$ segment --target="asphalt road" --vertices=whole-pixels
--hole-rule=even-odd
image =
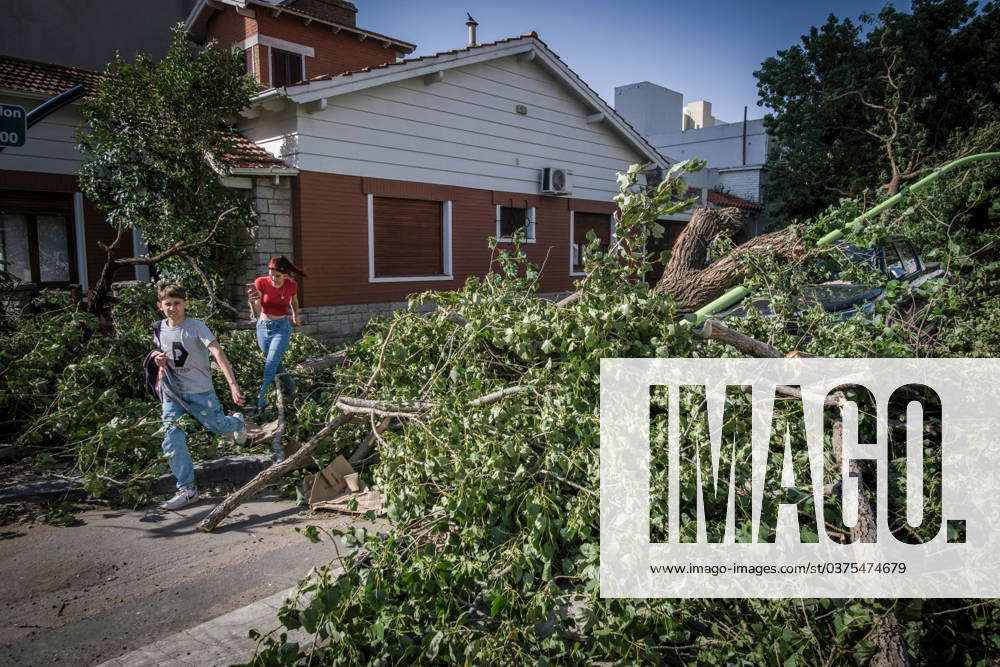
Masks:
[[[80,523],[68,529],[44,525],[0,526],[0,665],[94,664],[111,659],[287,589],[305,576],[311,568],[334,560],[334,546],[327,540],[315,545],[294,531],[295,526],[348,527],[352,517],[308,513],[277,496],[264,494],[241,507],[210,535],[198,532],[194,526],[215,506],[209,499],[174,513],[152,508],[144,511],[92,510],[79,515]],[[235,663],[250,656],[233,656]]]

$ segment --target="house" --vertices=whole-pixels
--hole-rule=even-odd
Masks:
[[[230,170],[230,183],[250,189],[262,222],[256,245],[259,268],[269,255],[292,248],[294,258],[307,272],[300,295],[306,323],[302,330],[330,340],[357,334],[369,317],[400,307],[408,295],[427,290],[460,288],[469,276],[486,274],[493,266],[489,238],[498,236],[505,247],[516,228],[526,230],[528,258],[545,267],[539,282],[542,293],[565,293],[583,273],[581,243],[590,229],[607,242],[614,233],[616,173],[639,161],[666,168],[669,163],[533,33],[480,45],[473,39],[461,49],[406,59],[414,45],[357,27],[355,6],[338,0],[299,0],[276,3],[259,0],[199,1],[186,22],[196,40],[235,44],[246,51],[248,67],[268,89],[258,95],[239,121],[239,132],[298,173],[275,183],[254,176],[239,183],[240,173]]]
[[[27,143],[21,147],[9,147],[0,152],[0,260],[7,262],[6,268],[27,283],[55,287],[76,284],[86,289],[102,268],[107,256],[98,244],[113,241],[115,232],[79,190],[76,174],[81,158],[75,147],[75,134],[83,123],[77,102],[48,117],[29,131]],[[27,110],[79,83],[91,91],[100,76],[97,70],[117,52],[129,60],[137,49],[158,57],[165,53],[169,38],[169,26],[182,20],[190,11],[194,0],[160,0],[156,3],[115,0],[62,3],[40,3],[35,0],[7,0],[0,28],[0,103],[18,105]],[[130,236],[118,254],[132,254],[142,249],[141,238]],[[137,277],[131,268],[118,274],[122,280]],[[149,274],[144,267],[137,267],[139,279]]]
[[[64,287],[74,284],[87,290],[91,278],[98,276],[107,258],[99,243],[109,244],[115,237],[115,232],[80,191],[76,174],[82,159],[75,146],[75,136],[83,121],[77,103],[55,113],[33,127],[24,146],[6,148],[0,155],[0,260],[7,262],[5,269],[25,282],[48,287]],[[4,56],[0,56],[0,103],[17,105],[29,110],[47,99],[76,85],[92,91],[100,75],[95,71]],[[120,257],[141,248],[141,240],[134,236],[120,246]],[[137,277],[130,269],[120,274],[123,279]],[[138,278],[145,277],[141,268]]]
[[[0,260],[5,262],[5,268],[24,282],[41,287],[66,287],[77,284],[85,292],[92,286],[107,260],[107,252],[100,246],[111,244],[117,234],[94,205],[80,191],[77,174],[82,158],[76,147],[76,134],[84,124],[78,103],[72,103],[32,127],[24,147],[8,147],[0,153]],[[44,101],[76,85],[82,85],[89,94],[96,86],[101,74],[91,70],[4,56],[0,56],[0,103],[17,105],[29,110]],[[258,178],[270,183],[298,172],[243,137],[237,136],[234,151],[225,157],[226,169],[243,180]],[[116,248],[115,258],[145,253],[145,247],[139,234],[130,231],[125,241]],[[138,266],[121,270],[115,275],[118,280],[149,280],[148,267]]]
[[[238,149],[218,167],[224,184],[247,191],[259,215],[259,228],[251,243],[255,260],[246,277],[262,274],[270,255],[288,254],[308,272],[300,291],[306,332],[330,341],[357,335],[369,318],[402,306],[409,295],[427,290],[460,288],[470,276],[483,275],[494,268],[490,236],[509,248],[514,231],[524,229],[528,259],[544,267],[539,286],[546,295],[567,292],[583,273],[582,243],[591,229],[607,244],[614,234],[616,174],[639,162],[665,169],[671,164],[533,33],[479,45],[470,24],[470,43],[454,50],[412,58],[414,44],[358,26],[356,6],[341,0],[197,0],[185,21],[194,42],[214,40],[243,49],[248,70],[266,87],[238,119]],[[0,209],[7,215],[35,216],[10,223],[12,238],[20,233],[41,266],[54,257],[67,266],[56,282],[36,272],[25,276],[38,282],[87,284],[105,261],[97,242],[109,240],[112,232],[80,194],[74,175],[80,161],[71,138],[83,120],[73,105],[35,126],[29,145],[0,153]],[[96,71],[11,58],[0,60],[0,95],[27,107],[77,82],[94,85]],[[141,238],[134,238],[128,251],[141,252]]]
[[[726,123],[712,116],[711,102],[705,100],[693,101],[684,106],[682,93],[645,81],[616,87],[615,92],[615,108],[627,120],[661,153],[673,160],[684,160],[696,157],[706,160],[710,186],[698,194],[704,204],[712,206],[735,206],[745,211],[749,221],[747,232],[751,237],[760,232],[765,221],[760,214],[763,210],[762,190],[768,147],[768,138],[761,119]]]

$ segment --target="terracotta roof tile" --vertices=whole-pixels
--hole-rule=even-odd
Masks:
[[[760,211],[764,209],[763,205],[737,196],[727,194],[714,190],[708,190],[708,200],[710,204],[722,207],[735,207],[750,211]]]
[[[0,89],[17,90],[52,96],[62,92],[81,83],[89,94],[93,92],[102,74],[91,70],[5,56],[0,56]]]
[[[240,134],[234,133],[235,146],[232,152],[223,156],[224,163],[235,168],[288,168],[285,163],[265,149],[259,146]]]

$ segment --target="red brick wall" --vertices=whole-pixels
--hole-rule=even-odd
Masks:
[[[208,24],[207,35],[225,45],[236,43],[254,34],[275,38],[314,48],[314,57],[305,57],[305,79],[325,74],[335,74],[396,60],[395,46],[384,47],[380,41],[373,39],[359,40],[356,34],[343,31],[335,34],[328,25],[313,22],[307,27],[301,18],[284,13],[275,19],[266,8],[256,7],[256,20],[236,14],[235,8],[227,8],[223,11],[215,14]],[[267,85],[269,81],[269,48],[254,49],[261,81]]]
[[[545,266],[539,285],[541,293],[570,290],[573,279],[569,274],[569,214],[571,209],[599,213],[617,210],[614,203],[498,192],[476,189],[303,171],[298,175],[294,196],[296,258],[308,275],[302,282],[302,300],[305,307],[400,301],[410,294],[422,291],[459,289],[469,275],[483,275],[490,270],[491,260],[488,238],[496,234],[496,204],[507,204],[510,197],[520,206],[527,198],[529,206],[536,208],[536,243],[524,245],[529,261]],[[368,269],[368,229],[367,194],[453,202],[452,221],[452,251],[453,281],[369,283]]]
[[[105,251],[100,248],[98,242],[109,244],[115,239],[116,232],[88,199],[84,198],[85,243],[88,275],[92,287],[103,268],[107,256]],[[23,190],[40,192],[71,193],[79,191],[77,176],[0,170],[0,189]],[[115,256],[120,257],[132,256],[133,247],[130,233],[121,243]],[[134,270],[129,267],[117,272],[116,280],[129,280],[134,278]],[[70,218],[70,227],[75,232],[75,221]]]

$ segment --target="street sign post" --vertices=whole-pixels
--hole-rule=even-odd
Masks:
[[[27,126],[27,116],[23,107],[15,105],[0,104],[0,146],[7,147],[16,147],[23,146],[25,142]]]

